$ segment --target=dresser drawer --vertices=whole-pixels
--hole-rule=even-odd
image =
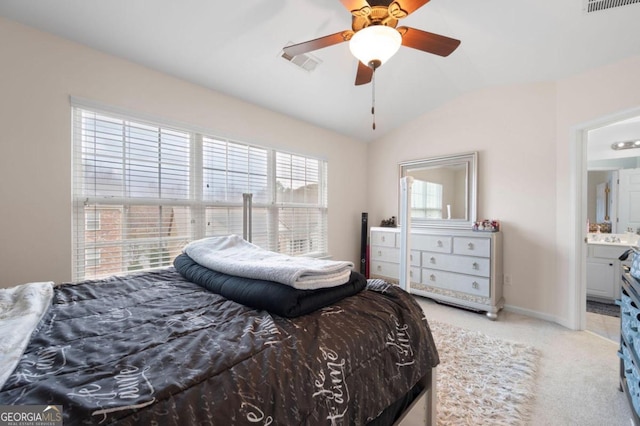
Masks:
[[[411,236],[411,245],[413,249],[418,250],[437,252],[444,253],[451,253],[452,249],[452,238],[449,236],[425,235],[415,235],[415,234]]]
[[[395,248],[386,247],[378,246],[372,246],[370,250],[370,257],[371,261],[377,261],[395,262],[395,263],[399,262],[400,256],[400,250]]]
[[[490,281],[488,278],[454,273],[450,272],[422,268],[422,284],[457,291],[483,297],[490,297]]]
[[[430,269],[425,269],[423,268],[421,272],[421,283],[427,285],[440,288],[453,290],[452,286],[453,284],[449,278],[446,272]]]
[[[457,291],[483,297],[490,297],[490,280],[487,278],[474,276],[464,275],[456,275],[454,289]]]
[[[434,253],[422,252],[422,266],[428,268],[479,276],[490,277],[491,267],[490,259],[486,258],[467,256],[462,256]]]
[[[453,237],[453,253],[456,254],[484,257],[490,257],[491,243],[490,238],[461,237]]]
[[[417,282],[417,283],[421,282],[421,268],[417,267],[411,267],[410,270],[410,282]]]
[[[372,231],[371,234],[371,238],[370,245],[375,246],[396,247],[396,232]]]
[[[386,262],[372,261],[370,267],[370,275],[381,276],[391,278],[396,280],[399,279],[399,263],[390,263]]]
[[[421,252],[416,250],[411,250],[410,253],[410,266],[420,267],[421,265]]]

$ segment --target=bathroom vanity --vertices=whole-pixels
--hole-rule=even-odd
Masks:
[[[586,269],[587,279],[587,298],[611,303],[615,300],[620,298],[622,264],[630,265],[631,256],[628,261],[621,261],[617,258],[633,245],[637,243],[638,236],[633,234],[605,234],[589,233],[587,237],[587,242],[588,246],[587,251]]]

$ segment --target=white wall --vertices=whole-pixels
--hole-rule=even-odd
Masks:
[[[369,209],[372,222],[396,214],[396,184],[399,161],[479,150],[478,218],[498,219],[502,221],[504,248],[504,273],[511,275],[512,285],[505,288],[505,299],[509,308],[558,322],[569,327],[577,327],[574,314],[578,301],[575,297],[578,261],[575,257],[581,221],[575,195],[573,200],[576,129],[594,120],[640,106],[640,56],[559,81],[492,88],[464,95],[422,116],[371,145],[369,152]]]
[[[264,146],[275,147],[329,159],[329,249],[334,258],[358,262],[361,214],[366,208],[366,195],[361,190],[366,184],[366,144],[301,122],[131,63],[0,18],[0,207],[0,288],[29,281],[40,280],[66,281],[71,279],[71,124],[69,96],[75,96],[140,113],[209,129],[215,135]]]

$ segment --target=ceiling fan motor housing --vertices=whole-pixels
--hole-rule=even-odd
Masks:
[[[355,32],[372,25],[383,25],[395,28],[398,23],[398,19],[395,17],[390,15],[388,7],[382,6],[376,6],[369,8],[370,12],[367,14],[353,14],[352,23],[352,30]]]

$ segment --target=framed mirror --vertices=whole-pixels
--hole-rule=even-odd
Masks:
[[[399,164],[400,178],[411,175],[414,179],[411,192],[411,215],[412,227],[430,227],[471,229],[473,224],[476,220],[477,200],[477,152],[430,158],[403,162]]]

